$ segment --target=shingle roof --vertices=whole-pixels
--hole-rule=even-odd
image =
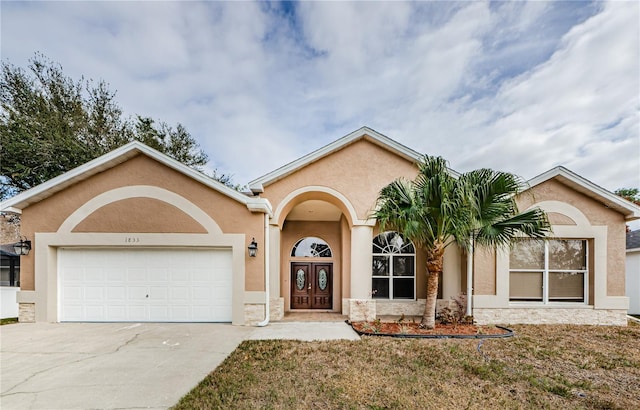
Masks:
[[[627,233],[626,236],[626,249],[633,249],[640,248],[640,229],[638,230],[632,231]]]

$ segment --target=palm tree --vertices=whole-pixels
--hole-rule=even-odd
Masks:
[[[496,247],[509,245],[514,238],[522,234],[535,238],[543,238],[551,230],[545,213],[537,207],[521,214],[514,199],[525,187],[523,181],[513,174],[486,169],[474,170],[455,177],[447,167],[447,162],[441,157],[425,156],[418,165],[419,173],[415,180],[397,179],[380,191],[377,202],[377,209],[373,215],[379,223],[381,230],[392,229],[398,231],[426,252],[427,286],[427,300],[420,327],[433,328],[435,324],[435,315],[439,275],[443,272],[443,258],[445,249],[455,242],[469,253],[474,246]]]

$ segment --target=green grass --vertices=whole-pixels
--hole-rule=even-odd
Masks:
[[[11,324],[18,323],[18,318],[3,318],[5,319],[0,319],[0,325],[6,325]]]
[[[245,341],[215,370],[177,404],[174,409],[255,409],[327,409],[496,408],[553,409],[559,408],[608,409],[640,408],[640,325],[632,324],[627,327],[568,326],[515,326],[516,337],[507,339],[472,340],[396,339],[366,336],[360,341],[299,342],[295,341]]]

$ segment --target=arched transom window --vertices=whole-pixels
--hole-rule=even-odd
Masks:
[[[292,257],[324,257],[328,258],[332,257],[332,252],[329,246],[325,241],[320,238],[314,237],[305,237],[296,242],[292,249],[291,254]]]
[[[380,234],[373,239],[372,294],[372,298],[383,299],[415,299],[415,246],[398,232],[389,231]]]

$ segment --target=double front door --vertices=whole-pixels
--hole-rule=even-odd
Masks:
[[[332,263],[303,263],[295,262],[291,264],[291,309],[332,309]]]

